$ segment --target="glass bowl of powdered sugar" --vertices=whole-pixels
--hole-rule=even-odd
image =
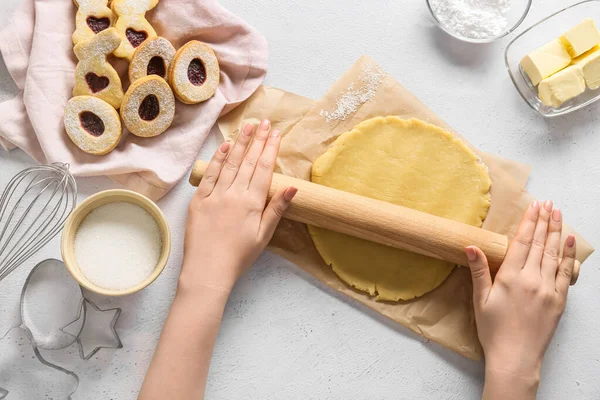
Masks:
[[[427,4],[432,15],[439,27],[450,35],[460,40],[473,43],[489,43],[507,35],[516,29],[526,17],[532,4],[532,0],[427,0]]]

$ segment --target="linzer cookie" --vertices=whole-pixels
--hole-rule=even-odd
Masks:
[[[220,76],[220,71],[218,61],[213,51],[207,44],[197,41],[190,41],[178,50],[174,58],[169,71],[169,81],[177,97],[183,102],[187,104],[195,104],[205,101],[214,95],[218,87]]]
[[[89,40],[80,42],[74,47],[74,51],[79,61],[76,68],[75,75],[75,85],[73,91],[73,96],[88,95],[97,97],[107,102],[116,109],[120,107],[123,96],[123,91],[121,81],[119,75],[107,60],[107,55],[111,54],[119,45],[120,41],[119,35],[114,28],[109,28],[100,32]]]
[[[113,0],[111,7],[117,18],[115,26],[121,38],[121,43],[115,52],[116,57],[124,58],[131,60],[135,49],[148,39],[158,36],[150,24],[145,18],[145,13],[153,8],[158,4],[158,0]]]
[[[141,137],[153,137],[159,135],[169,128],[173,121],[175,110],[175,101],[173,93],[167,82],[163,79],[155,75],[151,75],[139,79],[132,84],[124,96],[120,112],[123,121],[128,130],[135,135]]]
[[[166,80],[168,79],[168,71],[176,51],[172,44],[166,39],[162,37],[158,37],[148,40],[139,46],[134,53],[129,68],[129,78],[131,83],[143,77],[150,75],[156,75]]]
[[[113,25],[114,16],[112,11],[108,6],[108,0],[74,0],[75,4],[78,8],[76,15],[76,29],[72,36],[72,40],[75,45],[82,41],[90,39],[100,32],[107,29]]]
[[[98,98],[90,96],[78,96],[70,99],[67,103],[64,116],[64,125],[67,133],[71,140],[82,150],[87,153],[95,155],[101,155],[109,153],[118,145],[122,135],[121,121],[117,112],[110,104]]]

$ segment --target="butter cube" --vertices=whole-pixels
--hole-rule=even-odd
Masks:
[[[597,29],[593,20],[591,19],[587,19],[582,22],[565,33],[560,38],[563,45],[565,47],[572,58],[578,57],[596,45],[600,43],[600,33]]]
[[[538,90],[539,97],[544,105],[556,108],[560,107],[563,103],[579,95],[585,91],[586,87],[582,69],[580,66],[572,65],[564,69],[548,78],[544,79],[539,85]]]
[[[538,85],[544,79],[566,67],[571,63],[571,58],[559,39],[555,39],[531,52],[521,60],[521,66],[530,79],[534,86]]]
[[[590,50],[577,58],[573,60],[573,64],[578,66],[582,68],[584,77],[588,88],[594,90],[600,88],[600,46],[596,46]]]

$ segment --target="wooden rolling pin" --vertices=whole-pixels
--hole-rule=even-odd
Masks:
[[[298,188],[298,192],[286,212],[284,218],[316,226],[382,244],[439,259],[467,267],[468,261],[464,250],[466,246],[473,245],[479,247],[486,255],[493,274],[499,269],[505,257],[509,242],[506,236],[490,231],[386,202],[365,197],[295,178],[279,174],[274,174],[269,193],[269,198],[277,191],[292,186]],[[194,165],[189,181],[194,186],[198,186],[206,170],[207,163],[198,160]],[[580,264],[576,262],[571,284],[575,284],[579,276]]]

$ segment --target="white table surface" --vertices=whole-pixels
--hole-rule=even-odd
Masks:
[[[600,233],[598,217],[600,130],[598,126],[600,103],[560,119],[544,120],[527,107],[515,91],[504,68],[503,50],[514,34],[494,44],[479,46],[460,43],[437,30],[429,15],[424,1],[360,1],[222,0],[226,6],[260,30],[270,42],[270,68],[266,83],[315,99],[321,97],[331,84],[363,54],[371,56],[442,118],[480,149],[533,165],[529,190],[541,199],[551,198],[563,209],[568,222],[594,244]],[[210,371],[207,399],[477,399],[482,390],[483,366],[426,341],[325,288],[287,261],[265,253],[251,271],[241,279],[229,301]],[[124,310],[117,327],[125,348],[102,351],[90,361],[78,365],[81,384],[73,399],[134,399],[153,352],[175,289],[180,263],[187,203],[193,190],[183,181],[159,203],[169,219],[173,234],[173,252],[167,269],[155,283],[137,295],[116,299],[92,297],[102,307],[117,306]],[[539,394],[540,399],[600,399],[600,347],[598,343],[600,316],[598,256],[593,255],[583,267],[579,282],[570,293],[567,309],[546,357]],[[20,289],[30,269],[43,258],[60,258],[57,238],[0,284],[0,326],[3,331],[18,321],[18,300]],[[0,152],[0,188],[19,170],[33,163],[22,151]],[[537,0],[520,30],[564,5],[564,0]],[[95,192],[117,186],[108,179],[78,179],[82,199]],[[4,66],[0,61],[0,101],[12,97],[17,91]],[[4,25],[19,0],[0,1],[0,28]],[[213,133],[199,157],[206,159],[219,141]],[[29,384],[43,386],[43,379],[36,377]]]

